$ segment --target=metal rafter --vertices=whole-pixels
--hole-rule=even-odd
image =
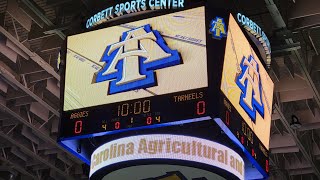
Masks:
[[[290,125],[282,112],[278,106],[279,105],[274,105],[274,107],[277,113],[279,114],[281,122],[282,122],[287,131],[291,134],[300,150],[306,160],[311,164],[312,168],[313,169],[316,176],[320,179],[320,171],[316,165],[313,161],[313,159],[308,152],[308,151],[305,147],[301,142],[294,130],[290,127]]]
[[[59,169],[54,165],[50,163],[46,160],[42,158],[36,154],[31,150],[26,147],[15,140],[13,138],[2,132],[0,132],[0,136],[5,139],[7,140],[15,146],[21,149],[23,149],[24,153],[33,158],[37,160],[46,165],[61,175],[61,176],[66,178],[67,179],[73,180],[74,178],[69,175],[63,171]]]

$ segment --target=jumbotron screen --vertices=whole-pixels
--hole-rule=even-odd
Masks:
[[[202,89],[208,87],[205,17],[205,7],[199,7],[187,10],[129,23],[67,37],[67,52],[66,59],[62,130],[64,138],[96,133],[166,123],[177,120],[184,120],[197,117],[203,117],[206,113],[205,93]]]

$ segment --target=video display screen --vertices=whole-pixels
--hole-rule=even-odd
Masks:
[[[85,33],[69,36],[67,42],[67,50],[65,84],[64,103],[63,110],[65,111],[124,101],[149,97],[171,93],[206,87],[208,86],[207,73],[207,65],[205,31],[204,7],[193,9],[152,18]],[[198,28],[190,28],[195,26]]]
[[[228,34],[226,42],[226,46],[224,59],[223,70],[221,78],[221,88],[220,105],[221,103],[220,117],[233,134],[244,147],[248,153],[247,155],[252,162],[256,161],[259,165],[255,164],[256,168],[259,168],[259,172],[264,172],[264,177],[269,171],[269,146],[272,106],[274,84],[265,69],[263,65],[234,18],[230,16],[229,21]]]
[[[233,17],[230,16],[228,34],[226,46],[224,66],[223,69],[221,85],[221,90],[248,125],[258,137],[265,147],[269,149],[270,128],[271,122],[273,89],[274,85],[271,79],[262,64],[257,55],[254,51]]]

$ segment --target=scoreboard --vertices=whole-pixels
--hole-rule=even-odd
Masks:
[[[62,137],[67,138],[105,132],[166,123],[178,120],[187,120],[207,115],[208,83],[206,41],[205,20],[204,7],[197,8],[129,23],[68,37],[67,42],[66,68],[64,92],[63,121]],[[103,71],[108,70],[105,64],[114,63],[104,59],[108,52],[107,45],[118,43],[120,38],[124,38],[125,34],[147,24],[153,30],[147,34],[162,32],[161,39],[165,42],[167,47],[163,52],[167,58],[162,60],[154,61],[144,66],[150,66],[149,64],[164,61],[164,65],[154,65],[158,66],[166,66],[165,63],[170,64],[171,59],[177,58],[176,64],[154,70],[142,66],[142,61],[146,58],[136,59],[141,62],[140,71],[145,68],[144,72],[137,72],[143,79],[134,83],[125,83],[121,86],[116,85],[121,78],[128,77],[120,61],[115,69],[116,73],[110,74],[111,80],[103,81],[109,75],[102,75]],[[138,44],[146,49],[153,46],[157,46],[164,42],[155,42],[154,44],[142,43]],[[144,80],[155,81],[149,85]],[[198,26],[196,30],[190,27],[194,25]],[[116,93],[112,91],[122,91]],[[150,54],[150,56],[158,56]],[[144,88],[141,86],[149,86]]]
[[[195,124],[206,121],[214,122],[230,139],[237,147],[237,151],[243,153],[264,177],[268,177],[269,157],[269,143],[272,107],[273,83],[268,75],[255,45],[249,41],[245,31],[237,23],[230,11],[211,7],[208,2],[200,5],[167,11],[137,18],[122,20],[109,26],[82,33],[68,36],[65,54],[62,81],[61,89],[62,99],[59,143],[86,163],[90,165],[90,156],[97,147],[103,145],[104,141],[112,141],[119,134],[126,136],[152,129],[156,132],[160,129],[169,129],[166,133],[175,134],[170,127],[180,125],[183,133],[183,124]],[[93,143],[94,138],[98,139],[99,143]],[[212,128],[209,122],[208,129]]]

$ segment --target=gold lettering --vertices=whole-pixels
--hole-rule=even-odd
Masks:
[[[181,150],[180,149],[181,143],[178,141],[174,141],[173,144],[173,152],[176,153],[180,153]]]
[[[217,149],[216,149],[212,147],[212,159],[215,160],[215,156],[216,156]]]
[[[126,155],[129,155],[134,153],[134,143],[131,142],[127,144],[126,147],[127,148],[126,151]]]
[[[243,170],[243,162],[237,159],[236,160],[236,169],[242,176]]]
[[[196,154],[196,142],[194,140],[192,143],[192,155],[195,156]]]
[[[168,138],[166,140],[166,151],[167,153],[171,153],[171,140],[172,139]]]
[[[114,144],[112,150],[113,148],[112,158],[115,158],[116,157],[117,149],[117,144]]]
[[[229,151],[225,150],[225,155],[224,153],[225,159],[224,163],[227,165],[228,165],[228,152]]]
[[[150,141],[148,145],[148,150],[149,154],[156,154],[157,150],[157,146],[158,144],[156,140],[154,141]]]
[[[103,161],[107,161],[109,157],[109,149],[105,149],[104,152]]]
[[[70,119],[82,118],[87,117],[89,116],[89,112],[87,111],[82,111],[80,112],[75,112],[70,115]]]
[[[163,147],[163,146],[165,143],[165,141],[160,140],[159,143],[159,152],[162,153]]]
[[[143,153],[147,153],[147,149],[146,138],[145,140],[144,138],[140,140],[139,146],[138,153],[141,153],[143,150]]]
[[[101,151],[99,154],[99,163],[102,163],[103,161],[104,151]]]
[[[218,161],[222,163],[224,163],[224,152],[222,150],[218,150]]]
[[[192,100],[199,99],[203,98],[204,94],[203,96],[203,92],[195,92],[197,93],[182,94],[184,95],[174,96],[174,98],[175,102],[179,102]]]
[[[231,154],[230,161],[230,165],[234,170],[235,168],[235,159]]]
[[[211,159],[211,147],[209,147],[205,145],[203,147],[203,156],[206,158]]]
[[[198,152],[197,150],[198,154],[199,155],[197,156],[202,157],[202,153],[201,155],[202,149],[202,145],[199,141],[197,144],[198,150],[197,148]]]
[[[118,145],[117,153],[117,157],[122,156],[124,156],[125,150],[125,144],[122,144]]]
[[[182,142],[182,152],[183,154],[187,154],[190,155],[190,148],[191,144],[190,143]],[[187,148],[186,146],[187,144]]]

